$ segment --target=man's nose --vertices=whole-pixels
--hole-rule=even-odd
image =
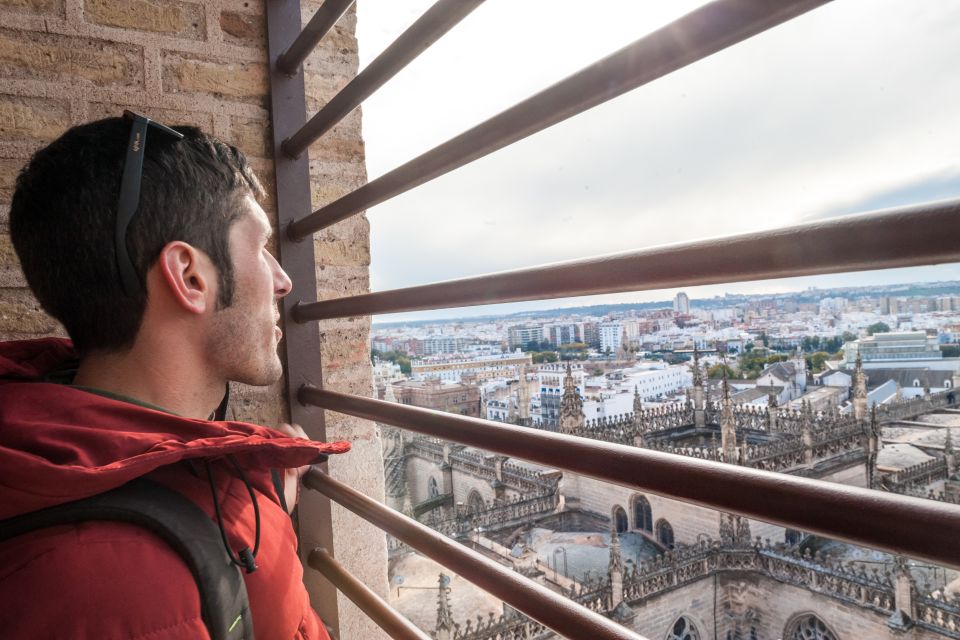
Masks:
[[[276,297],[281,298],[289,294],[292,289],[292,282],[287,274],[274,258],[274,285]]]

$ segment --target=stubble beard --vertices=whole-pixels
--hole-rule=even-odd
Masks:
[[[278,381],[282,375],[282,366],[277,349],[275,323],[267,323],[243,312],[239,305],[235,304],[217,312],[217,317],[209,336],[207,351],[212,366],[223,375],[226,380],[256,386],[268,386]]]

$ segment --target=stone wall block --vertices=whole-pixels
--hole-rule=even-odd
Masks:
[[[15,186],[16,179],[25,161],[22,159],[10,159],[0,158],[0,202],[7,204],[10,203]],[[7,224],[5,215],[4,224]]]
[[[263,14],[255,14],[237,11],[226,10],[221,12],[219,20],[219,25],[222,32],[224,41],[234,45],[266,49],[266,28]]]
[[[70,125],[70,109],[68,100],[38,98],[0,94],[0,137],[46,141],[54,140]]]
[[[143,47],[90,38],[74,37],[41,33],[0,30],[0,77],[33,80],[40,78],[46,81],[93,85],[101,87],[143,87]]]
[[[365,215],[360,214],[339,223],[333,227],[322,230],[314,235],[314,244],[317,263],[327,266],[369,266],[370,262],[369,227],[369,221]]]
[[[205,19],[203,5],[198,3],[137,0],[86,0],[84,4],[84,14],[86,21],[103,26],[154,32],[194,40],[205,40]]]
[[[231,393],[228,414],[228,419],[254,423],[272,428],[289,420],[289,415],[286,407],[285,388],[284,380],[280,380],[272,385],[265,387],[258,387],[235,383],[231,384]]]
[[[232,143],[249,157],[271,158],[272,154],[272,127],[270,121],[237,117],[231,117],[230,122]]]
[[[24,289],[4,289],[0,298],[0,340],[17,339],[30,335],[36,336],[48,334],[55,331],[59,328],[59,323],[45,313],[31,293]]]
[[[318,299],[323,300],[369,292],[369,273],[366,266],[330,266],[318,265],[316,271],[317,275]]]
[[[64,0],[0,0],[0,11],[6,12],[39,15],[61,18],[64,14]]]
[[[162,85],[165,92],[179,94],[197,94],[267,106],[269,102],[269,87],[266,64],[254,62],[234,61],[165,50],[161,53]]]

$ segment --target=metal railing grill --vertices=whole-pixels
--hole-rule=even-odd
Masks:
[[[389,79],[477,7],[483,0],[440,0],[312,118],[306,120],[301,63],[352,3],[348,0],[326,0],[301,34],[297,0],[267,1],[277,193],[281,227],[281,263],[294,280],[294,294],[285,301],[288,396],[292,419],[309,426],[311,434],[324,438],[322,408],[361,417],[692,503],[842,540],[960,568],[960,510],[958,506],[560,434],[555,434],[322,390],[316,320],[351,316],[886,268],[960,261],[960,201],[949,201],[852,216],[816,224],[689,243],[317,302],[313,243],[299,241],[313,233],[615,97],[820,6],[825,0],[716,0],[663,27],[378,178],[311,213],[306,149]],[[306,484],[446,566],[562,636],[581,639],[637,639],[637,634],[528,580],[338,482],[318,466],[307,475]],[[428,638],[340,567],[331,555],[328,502],[299,522],[307,559],[394,638]],[[329,593],[314,594],[326,619],[336,625],[336,611],[328,608]]]

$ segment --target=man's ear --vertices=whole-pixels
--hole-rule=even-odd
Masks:
[[[204,252],[183,241],[173,241],[164,246],[157,261],[164,282],[173,301],[186,311],[198,314],[204,313],[213,303],[215,276],[215,271],[211,262]]]

